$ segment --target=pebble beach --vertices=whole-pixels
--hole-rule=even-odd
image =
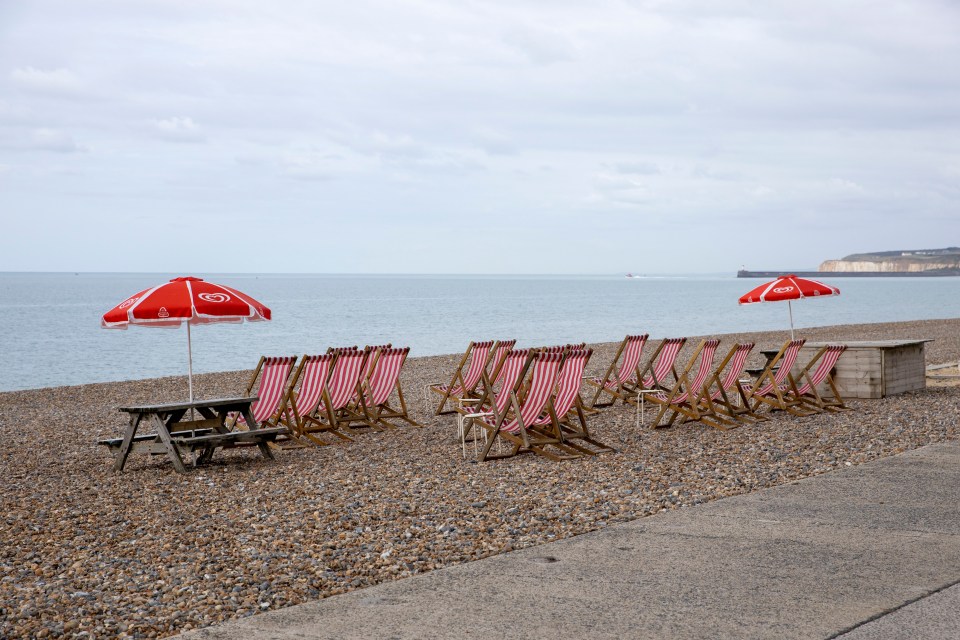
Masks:
[[[768,421],[724,432],[694,423],[662,430],[635,427],[633,406],[616,405],[588,418],[593,436],[618,452],[556,463],[530,454],[481,464],[463,458],[453,416],[433,417],[434,395],[424,401],[422,390],[427,383],[447,382],[461,354],[408,359],[401,378],[412,417],[424,425],[382,432],[364,431],[355,442],[277,452],[274,462],[261,459],[255,448],[217,452],[211,463],[180,476],[164,457],[131,456],[123,473],[113,473],[110,453],[97,440],[121,435],[127,423],[117,406],[183,400],[186,378],[166,378],[0,393],[0,471],[6,488],[0,496],[0,638],[158,638],[595,530],[616,523],[786,483],[957,437],[960,387],[940,382],[925,389],[876,400],[848,400],[851,411],[803,417],[775,414]],[[925,339],[927,365],[960,360],[960,319],[806,328],[797,333],[810,341]],[[229,397],[243,394],[250,371],[200,375],[194,380],[197,397]],[[761,348],[779,347],[789,336],[783,331],[721,335],[721,354],[735,341],[752,340]],[[587,372],[603,374],[618,344],[597,344]],[[680,363],[699,338],[691,337]],[[756,352],[750,364],[763,364]]]

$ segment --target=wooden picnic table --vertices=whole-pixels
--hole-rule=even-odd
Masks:
[[[123,437],[98,442],[112,448],[115,458],[113,470],[122,471],[129,453],[167,454],[177,472],[187,473],[184,456],[192,456],[193,466],[209,461],[217,448],[256,445],[265,458],[274,459],[268,444],[287,432],[286,428],[261,429],[252,415],[251,405],[258,397],[238,397],[153,405],[121,407],[117,410],[130,414],[129,425]],[[249,431],[231,430],[225,423],[232,411],[243,415]],[[143,424],[156,432],[137,436],[137,432]],[[184,420],[189,411],[192,419],[194,410],[202,418]]]
[[[758,352],[765,357],[765,362],[762,367],[750,368],[745,369],[746,373],[755,378],[763,372],[776,355],[780,352],[780,348],[776,348],[772,349],[763,349]]]

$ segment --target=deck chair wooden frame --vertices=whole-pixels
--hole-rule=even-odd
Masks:
[[[477,389],[481,381],[482,372],[487,365],[496,341],[471,341],[464,353],[448,384],[432,384],[428,386],[429,390],[441,396],[435,412],[437,416],[456,412],[454,409],[445,409],[446,402],[477,395]]]
[[[796,362],[800,350],[805,343],[805,339],[795,339],[785,343],[778,352],[770,361],[752,384],[744,387],[752,402],[751,410],[756,414],[758,409],[765,405],[772,411],[781,410],[800,415],[809,415],[809,412],[798,408],[800,402],[796,397],[796,384],[791,375],[791,370]]]
[[[638,375],[640,382],[640,390],[654,391],[659,390],[669,391],[673,387],[673,383],[668,382],[671,373],[674,383],[680,379],[675,367],[676,359],[687,340],[684,336],[680,338],[666,338],[662,339]]]
[[[367,410],[365,404],[365,399],[362,392],[363,385],[368,378],[382,350],[393,348],[391,343],[377,345],[366,345],[362,351],[364,359],[355,384],[353,392],[346,404],[338,408],[338,422],[342,425],[349,425],[354,432],[357,427],[370,427],[378,431],[384,430],[384,426],[376,422],[370,423],[367,418]],[[359,348],[353,347],[337,350],[342,353],[347,350],[360,352]]]
[[[382,350],[393,348],[391,343],[387,343],[380,345],[366,345],[363,350],[367,353],[367,357],[360,375],[360,382],[367,380],[377,360],[377,357]]]
[[[593,349],[582,348],[566,350],[558,377],[555,394],[548,406],[548,411],[534,421],[532,428],[536,429],[552,425],[552,432],[566,445],[585,455],[594,455],[604,452],[613,452],[615,449],[595,439],[589,430],[580,391],[584,371],[593,353]]]
[[[421,425],[409,417],[400,379],[402,368],[411,348],[396,348],[378,349],[366,378],[362,383],[363,410],[366,417],[366,423],[372,427],[381,426],[396,429],[397,425],[390,421],[396,419],[402,420],[413,426],[421,427]],[[395,394],[397,398],[398,408],[391,405],[390,399]]]
[[[245,390],[244,395],[253,396],[255,387],[258,400],[250,406],[253,417],[261,427],[277,427],[280,419],[281,404],[287,391],[290,378],[297,360],[297,356],[261,356]],[[246,429],[245,419],[239,414],[231,414],[224,424],[231,429],[237,428]]]
[[[501,381],[501,376],[504,374],[503,365],[508,354],[512,353],[517,341],[512,339],[504,341],[497,341],[488,361],[488,364],[483,371],[489,372],[488,380],[484,379],[482,373],[481,383],[485,385],[489,383],[495,388]]]
[[[599,408],[611,406],[619,399],[625,403],[629,392],[634,392],[640,371],[639,366],[645,344],[649,337],[648,333],[637,335],[627,335],[620,344],[604,376],[600,377],[589,377],[585,379],[587,383],[597,388],[590,403],[590,408]],[[602,394],[610,395],[610,400],[606,402],[599,401]]]
[[[720,342],[718,339],[708,339],[700,341],[670,391],[654,391],[646,395],[646,400],[660,406],[659,410],[652,423],[652,428],[664,428],[672,426],[679,417],[683,417],[690,421],[699,421],[703,415],[699,403],[694,400],[698,395],[712,370],[716,352]],[[632,402],[639,402],[635,397]],[[695,366],[697,374],[693,373]]]
[[[336,357],[324,388],[320,403],[313,415],[315,419],[314,428],[319,431],[326,431],[337,436],[352,436],[356,432],[351,428],[351,423],[364,420],[364,414],[358,414],[351,401],[357,396],[360,384],[360,376],[367,361],[368,351],[352,348],[340,348],[329,351]]]
[[[514,351],[516,340],[512,339],[503,341],[496,341],[494,347],[489,355],[487,363],[481,373],[481,384],[473,394],[458,398],[458,414],[476,412],[484,402],[483,398],[487,388],[497,388],[501,383],[501,378],[504,374],[505,370],[503,366],[508,355]],[[526,353],[529,349],[521,350]]]
[[[846,349],[846,345],[835,344],[821,347],[794,379],[802,383],[795,391],[795,398],[800,401],[801,405],[816,412],[849,410],[837,388],[832,374],[837,362]],[[831,398],[824,398],[818,389],[824,383],[828,386],[833,394]],[[816,363],[816,368],[811,374],[811,370]]]
[[[354,441],[351,437],[341,431],[336,421],[322,420],[317,414],[337,357],[337,353],[328,353],[321,355],[304,355],[291,380],[281,413],[281,422],[286,425],[297,443],[307,442],[319,446],[332,444],[321,438],[319,434],[329,434],[341,440]]]
[[[533,424],[544,411],[553,411],[550,406],[554,395],[563,354],[558,352],[535,351],[527,358],[526,370],[530,372],[530,384],[523,385],[525,374],[520,377],[516,386],[511,389],[502,388],[498,394],[509,393],[509,410],[501,411],[495,410],[493,414],[482,417],[476,422],[486,431],[486,442],[477,461],[483,461],[511,457],[523,452],[530,452],[556,461],[580,457],[582,453],[564,444],[559,436],[534,429]],[[499,439],[506,440],[508,452],[492,454],[490,449]],[[522,399],[517,390],[524,385],[527,391]]]
[[[460,438],[464,456],[466,456],[466,444],[474,423],[477,419],[508,410],[510,399],[509,391],[522,387],[525,373],[529,366],[529,360],[536,351],[529,349],[505,351],[496,371],[496,385],[492,377],[492,373],[485,370],[482,374],[483,392],[476,402],[458,406],[456,410],[458,414],[458,434]],[[472,441],[476,444],[477,440],[475,436]],[[495,392],[498,387],[501,393]]]
[[[756,343],[735,343],[702,387],[695,401],[700,408],[701,414],[699,422],[724,431],[747,424],[754,424],[767,418],[753,413],[749,398],[741,383],[741,378],[744,374],[748,358]],[[726,374],[721,377],[725,370]]]

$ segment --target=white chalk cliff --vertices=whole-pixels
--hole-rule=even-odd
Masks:
[[[848,256],[840,260],[826,260],[818,267],[821,272],[917,272],[943,270],[960,270],[960,248],[951,247],[946,249],[911,251],[884,252],[869,254],[856,254]]]

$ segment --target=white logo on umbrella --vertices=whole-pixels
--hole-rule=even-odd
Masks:
[[[129,307],[138,301],[139,297],[132,297],[119,305],[118,308],[121,309],[125,309]]]
[[[169,317],[169,313],[166,309],[165,307],[161,307],[158,312],[158,317],[161,318],[167,318]]]
[[[204,301],[214,303],[220,303],[229,301],[231,299],[229,295],[222,293],[202,293],[198,295],[198,298]]]
[[[775,293],[787,293],[794,290],[794,286],[785,286],[787,287],[782,287],[774,288],[773,291]]]

